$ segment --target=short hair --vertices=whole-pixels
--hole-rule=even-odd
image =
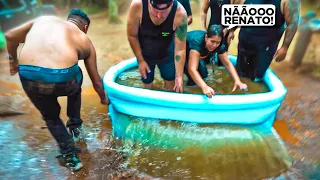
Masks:
[[[80,9],[75,9],[75,8],[73,9],[69,12],[68,19],[76,19],[80,21],[82,23],[88,25],[90,25],[90,20],[86,13]]]
[[[216,24],[209,26],[209,27],[207,31],[207,37],[211,38],[210,37],[218,35],[219,36],[222,38],[223,38],[223,32],[222,27],[221,25],[216,25]]]

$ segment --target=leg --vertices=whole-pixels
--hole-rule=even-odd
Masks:
[[[142,86],[142,88],[151,89],[152,87],[152,83],[154,79],[154,75],[155,65],[151,64],[148,63],[149,67],[151,72],[149,73],[147,73],[147,78],[145,79],[141,78],[142,82],[141,88]]]
[[[160,71],[161,76],[164,80],[165,84],[165,89],[169,91],[173,91],[175,84],[175,64],[172,57],[172,60],[170,57],[172,56],[169,56],[165,58],[164,61],[168,62],[164,64],[159,64],[157,65]],[[170,58],[168,61],[167,58]]]
[[[267,47],[262,47],[259,49],[259,53],[257,54],[256,65],[255,69],[254,70],[255,77],[254,81],[258,82],[262,80],[264,76],[266,71],[269,67],[272,61],[274,55],[277,49],[278,43],[275,43],[266,48]]]
[[[71,169],[76,171],[82,168],[83,165],[77,156],[77,150],[74,145],[73,141],[62,121],[59,116],[60,114],[60,106],[57,100],[57,96],[55,94],[56,84],[48,84],[39,82],[29,81],[22,77],[20,77],[22,84],[23,88],[31,101],[40,112],[42,115],[44,121],[45,121],[50,132],[57,142],[60,148],[61,155],[57,157],[60,162],[60,164],[65,166]]]
[[[57,100],[57,96],[53,95],[54,84],[49,84],[39,83],[27,80],[21,77],[22,85],[26,93],[31,101],[40,112],[42,115],[43,119],[46,123],[50,132],[57,142],[60,148],[61,154],[68,154],[73,152],[75,148],[74,143],[71,137],[68,133],[67,130],[59,116],[60,114],[60,106]]]
[[[67,93],[68,98],[67,109],[67,115],[69,118],[69,119],[66,126],[68,127],[70,131],[73,129],[75,129],[80,128],[83,122],[80,116],[81,104],[81,83],[76,82],[78,81],[74,81],[65,88],[68,89],[68,95]]]
[[[67,109],[67,114],[69,118],[66,125],[69,129],[69,131],[72,136],[74,140],[74,141],[78,141],[83,134],[82,124],[83,122],[80,116],[81,104],[81,84],[79,84],[76,80],[65,88],[68,89],[68,95],[67,93],[68,98]]]
[[[239,76],[244,77],[250,78],[253,80],[255,79],[255,75],[254,74],[257,51],[256,47],[252,46],[252,47],[243,43],[240,43],[239,41],[238,48],[238,54],[236,66],[237,71],[239,75]]]

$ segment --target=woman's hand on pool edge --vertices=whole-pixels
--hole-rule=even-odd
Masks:
[[[240,81],[239,82],[235,82],[234,85],[232,92],[234,92],[237,88],[238,86],[240,90],[244,90],[247,91],[248,89],[248,88],[247,84],[243,83]]]
[[[203,93],[209,98],[213,98],[211,97],[215,95],[215,92],[211,87],[207,86],[204,88],[202,88]]]

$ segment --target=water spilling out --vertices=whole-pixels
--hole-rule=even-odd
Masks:
[[[277,177],[283,172],[287,171],[291,164],[291,160],[287,152],[277,134],[272,131],[269,133],[263,133],[245,128],[227,125],[201,125],[177,122],[175,121],[161,121],[154,119],[139,118],[130,116],[130,122],[125,130],[125,134],[122,140],[122,147],[128,156],[128,164],[130,168],[134,168],[153,177],[159,177],[169,179],[260,179],[273,177]]]

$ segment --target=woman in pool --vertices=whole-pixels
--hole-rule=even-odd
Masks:
[[[247,89],[247,85],[241,82],[239,77],[234,66],[228,58],[227,49],[222,43],[223,37],[223,33],[221,25],[211,25],[207,31],[199,30],[191,31],[187,33],[187,48],[185,72],[188,77],[187,85],[193,85],[197,84],[202,90],[205,95],[210,98],[215,95],[215,91],[211,87],[207,85],[203,78],[207,77],[208,74],[206,64],[210,62],[203,62],[206,57],[214,55],[214,54],[218,53],[219,58],[234,80],[234,86],[232,92],[238,87],[243,90]]]

